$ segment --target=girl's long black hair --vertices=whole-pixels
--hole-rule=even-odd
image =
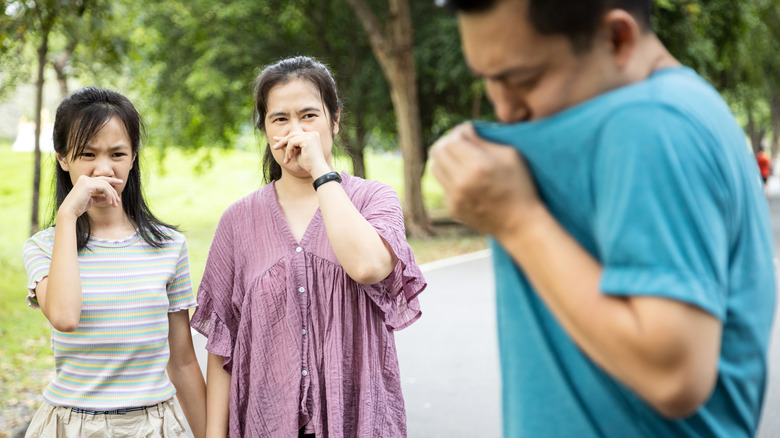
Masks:
[[[176,228],[157,219],[150,210],[143,197],[138,159],[141,141],[145,131],[140,115],[130,101],[124,96],[114,91],[90,87],[86,87],[72,93],[59,106],[56,113],[53,131],[53,142],[56,153],[65,160],[80,156],[89,141],[109,122],[112,117],[117,117],[123,124],[131,141],[132,153],[135,159],[121,196],[123,209],[137,228],[140,235],[147,243],[154,247],[161,247],[164,241],[172,238],[162,227]],[[55,225],[57,211],[73,186],[69,173],[63,170],[59,164],[55,162],[56,204],[53,209],[49,225]],[[78,218],[76,226],[78,251],[86,248],[91,234],[91,228],[86,211]]]

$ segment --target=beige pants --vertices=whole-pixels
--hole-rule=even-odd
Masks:
[[[57,407],[45,402],[35,414],[26,433],[25,438],[102,438],[106,437],[117,438],[121,437],[144,438],[174,438],[185,437],[184,422],[179,410],[174,407],[173,398],[145,410],[135,411],[119,415],[115,415],[75,413],[68,407]]]

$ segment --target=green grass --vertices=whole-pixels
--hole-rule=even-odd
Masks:
[[[30,310],[25,303],[26,277],[21,258],[21,246],[29,234],[32,190],[32,179],[33,155],[29,153],[16,153],[11,151],[9,142],[0,143],[0,225],[0,311],[0,389],[0,408],[4,411],[7,406],[27,405],[30,410],[35,400],[31,398],[40,393],[45,383],[52,374],[54,364],[49,345],[49,333],[48,322],[39,311]],[[41,165],[49,171],[51,163],[45,154]],[[49,187],[45,184],[41,199],[48,199]],[[49,182],[48,172],[42,177]]]
[[[21,259],[21,248],[29,233],[32,186],[33,153],[12,152],[9,141],[0,141],[0,266],[0,436],[2,436],[2,413],[10,407],[22,404],[31,405],[52,375],[53,361],[49,345],[49,325],[40,311],[28,309],[25,302],[26,276]],[[189,154],[171,149],[163,156],[151,148],[141,156],[146,196],[151,208],[160,219],[178,226],[186,236],[189,245],[193,285],[198,286],[203,272],[210,243],[220,215],[232,203],[261,186],[259,151],[201,151]],[[442,227],[440,233],[432,239],[422,240],[411,239],[410,243],[420,264],[487,247],[484,238],[464,232],[461,227]],[[398,155],[377,153],[367,155],[367,171],[370,178],[388,183],[402,195],[402,163]],[[42,162],[41,225],[46,223],[49,211],[53,157],[44,153]],[[440,186],[427,173],[422,183],[427,207],[432,212],[440,212],[443,207],[443,194]],[[345,162],[336,163],[338,169],[351,169]]]

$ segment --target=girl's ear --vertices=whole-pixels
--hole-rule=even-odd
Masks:
[[[334,135],[338,134],[339,130],[339,125],[340,119],[341,109],[339,109],[333,118],[333,135]]]
[[[56,158],[59,164],[63,171],[68,172],[69,172],[69,167],[66,159],[65,159],[58,153],[57,152],[56,157]]]

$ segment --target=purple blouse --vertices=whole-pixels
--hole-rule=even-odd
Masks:
[[[197,298],[199,306],[191,321],[192,327],[208,338],[206,347],[209,352],[226,357],[223,366],[232,376],[230,392],[229,437],[297,437],[300,427],[321,437],[406,437],[406,419],[393,331],[403,329],[418,319],[421,314],[417,296],[427,285],[406,241],[402,210],[397,195],[389,186],[342,173],[342,186],[356,207],[391,247],[399,261],[392,272],[384,281],[368,286],[359,284],[350,278],[339,263],[331,247],[320,211],[316,213],[298,244],[285,220],[272,183],[236,202],[224,212],[215,233]]]

